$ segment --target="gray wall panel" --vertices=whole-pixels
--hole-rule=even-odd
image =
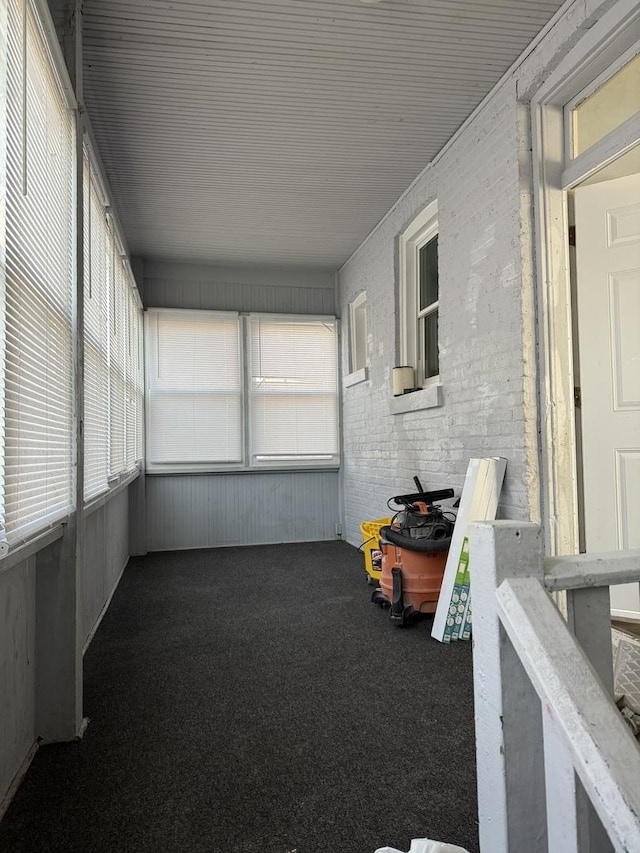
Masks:
[[[18,771],[35,740],[35,676],[35,556],[0,574],[0,800]]]
[[[313,314],[334,314],[336,309],[334,274],[320,271],[265,268],[247,268],[174,262],[144,261],[144,293],[145,305],[150,307],[187,308],[206,310],[218,310]]]
[[[284,542],[329,540],[336,537],[335,526],[338,521],[338,472],[313,472],[201,475],[147,475],[147,513],[148,547],[151,551]]]
[[[84,644],[91,633],[103,609],[113,592],[116,583],[128,559],[129,554],[128,541],[128,489],[124,489],[108,502],[91,513],[86,520],[85,568],[82,578],[82,636]]]
[[[37,625],[42,624],[36,619],[37,581],[36,562],[59,548],[59,541],[0,574],[0,801],[23,763],[40,732],[36,730]],[[128,558],[128,490],[124,489],[113,498],[88,516],[86,525],[85,568],[82,577],[81,629],[83,642],[87,639],[110,596]]]

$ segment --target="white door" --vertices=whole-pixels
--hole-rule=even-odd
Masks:
[[[584,489],[584,522],[586,551],[595,552],[640,548],[640,178],[639,174],[578,188],[575,194],[577,311]],[[628,584],[611,588],[612,613],[620,617],[640,620],[640,584]]]

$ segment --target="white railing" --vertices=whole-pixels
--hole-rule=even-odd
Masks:
[[[539,526],[530,523],[484,522],[471,525],[475,711],[477,748],[480,845],[482,853],[608,853],[613,850],[640,853],[640,749],[614,703],[609,585],[640,581],[640,551],[543,559]],[[560,613],[549,592],[567,590],[567,619]]]

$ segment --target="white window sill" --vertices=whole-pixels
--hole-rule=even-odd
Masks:
[[[110,481],[108,490],[100,494],[89,499],[84,505],[84,513],[86,517],[103,506],[107,503],[121,491],[128,487],[131,483],[139,477],[142,469],[142,464],[138,462],[136,468],[130,471],[125,472]]]
[[[348,375],[343,378],[343,387],[350,387],[360,383],[368,379],[368,369],[365,367]]]
[[[415,391],[391,398],[391,413],[395,415],[411,412],[419,411],[442,406],[443,402],[442,384],[437,383]]]
[[[232,475],[275,474],[291,473],[295,474],[304,473],[322,473],[339,471],[340,461],[336,461],[322,465],[310,465],[288,466],[275,464],[271,466],[267,465],[240,468],[218,469],[211,467],[201,467],[197,469],[189,469],[177,467],[159,466],[147,469],[145,473],[147,477],[162,476],[211,476]]]

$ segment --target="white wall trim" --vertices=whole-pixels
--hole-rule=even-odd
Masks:
[[[344,388],[351,387],[367,380],[368,378],[368,367],[364,367],[351,373],[344,377],[342,383]]]
[[[563,107],[609,66],[637,40],[636,28],[640,18],[640,8],[635,0],[619,0],[580,40],[550,75],[531,101],[535,226],[535,250],[537,262],[540,354],[540,417],[543,484],[541,491],[541,516],[545,521],[545,552],[551,555],[576,553],[579,546],[577,475],[577,454],[575,434],[572,310],[568,241],[567,195],[563,187],[566,136]]]

